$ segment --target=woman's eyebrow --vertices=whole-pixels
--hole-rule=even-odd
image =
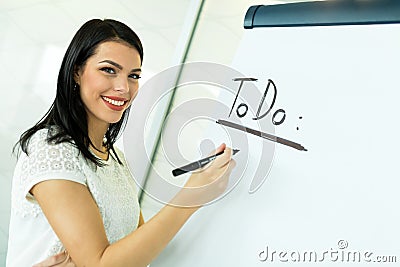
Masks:
[[[121,70],[124,68],[119,64],[113,61],[109,60],[104,60],[99,62],[100,63],[108,63],[116,67]],[[132,69],[131,72],[135,72],[140,71],[141,73],[141,68],[134,68],[136,69]]]

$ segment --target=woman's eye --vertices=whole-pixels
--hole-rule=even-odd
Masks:
[[[102,69],[101,67],[101,71],[103,71],[109,74],[115,74],[115,72],[113,68],[107,67],[103,67]]]
[[[142,78],[141,77],[141,76],[137,74],[132,74],[128,76],[131,78],[136,79]]]

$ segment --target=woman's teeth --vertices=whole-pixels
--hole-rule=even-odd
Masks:
[[[126,102],[122,101],[119,101],[113,100],[109,98],[105,97],[102,97],[103,99],[109,103],[114,105],[117,106],[121,106]]]

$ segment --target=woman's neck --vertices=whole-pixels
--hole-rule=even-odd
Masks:
[[[109,124],[96,124],[96,125],[89,123],[88,126],[88,135],[91,141],[90,148],[94,154],[103,159],[107,159],[108,157],[108,151],[106,147],[104,145],[103,140],[107,130],[108,130]]]

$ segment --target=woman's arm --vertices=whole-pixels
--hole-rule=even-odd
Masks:
[[[45,260],[41,262],[34,265],[33,267],[76,267],[76,266],[70,257],[67,251],[65,249],[64,251],[55,255],[51,256]],[[139,221],[138,226],[139,227],[144,224],[144,219],[142,211],[140,211]]]
[[[77,266],[93,267],[120,266],[146,266],[160,253],[188,219],[199,207],[186,208],[176,207],[168,205],[163,208],[150,220],[142,225],[136,230],[124,238],[110,245],[108,242],[100,213],[96,204],[87,188],[81,184],[64,180],[49,180],[35,185],[31,191],[37,200],[52,227]],[[188,195],[184,190],[174,198],[173,203],[200,203],[204,200],[209,200],[216,197],[225,190],[230,171],[234,164],[230,164],[232,151],[223,146],[218,149],[226,152],[218,157],[209,168],[202,172],[193,174],[187,183],[188,187],[199,187],[210,184],[216,184],[217,190],[206,191]]]

